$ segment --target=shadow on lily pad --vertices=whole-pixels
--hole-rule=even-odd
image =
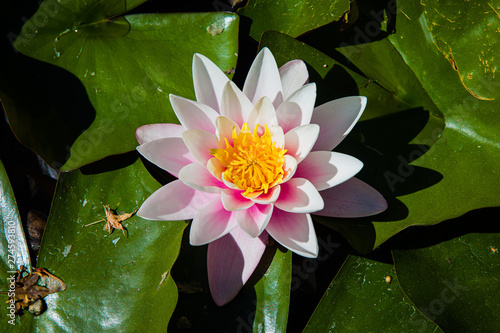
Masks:
[[[434,123],[430,116],[429,112],[421,108],[415,108],[358,123],[350,134],[335,150],[354,156],[364,162],[364,167],[357,176],[375,188],[384,196],[388,203],[388,208],[385,212],[371,217],[349,219],[335,218],[315,218],[321,223],[329,226],[342,234],[359,253],[368,253],[374,249],[376,241],[376,231],[372,222],[387,222],[404,220],[409,214],[408,208],[397,197],[417,192],[437,184],[443,179],[443,175],[432,169],[411,165],[411,163],[425,154],[441,133],[441,128]],[[418,136],[429,144],[409,144]],[[430,133],[434,133],[436,137],[429,137]],[[435,129],[430,132],[429,127]]]
[[[2,24],[2,33],[4,37],[1,41],[2,57],[0,64],[2,68],[2,75],[0,79],[0,96],[10,125],[19,140],[38,154],[51,166],[55,168],[61,167],[69,159],[69,148],[75,142],[79,135],[91,125],[97,115],[89,99],[84,86],[78,78],[60,67],[36,60],[22,54],[15,49],[12,44],[21,29],[26,13],[34,12],[36,8],[26,8],[26,4],[18,4],[16,8],[8,8],[12,16]]]

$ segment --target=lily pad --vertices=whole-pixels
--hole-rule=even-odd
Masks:
[[[418,19],[421,30],[425,35],[429,49],[433,49],[432,55],[437,55],[437,51],[450,63],[446,67],[454,70],[464,89],[474,98],[485,101],[492,101],[499,98],[499,91],[500,79],[494,77],[498,68],[498,51],[500,44],[498,37],[498,32],[500,28],[500,3],[496,1],[487,2],[481,1],[470,1],[458,3],[454,1],[425,0],[420,2],[420,8],[414,11],[413,6],[404,11],[410,18],[419,11],[420,15]]]
[[[350,8],[350,0],[338,0],[330,1],[326,0],[312,1],[301,0],[299,1],[289,1],[252,0],[246,6],[238,10],[238,14],[250,18],[252,21],[250,29],[250,35],[258,42],[265,31],[274,30],[296,37],[308,31],[331,22],[340,20],[343,16]]]
[[[100,331],[105,328],[125,332],[133,332],[146,326],[156,331],[166,330],[168,322],[177,302],[177,289],[169,272],[177,257],[183,233],[186,223],[182,221],[164,222],[149,221],[133,216],[121,222],[127,230],[126,235],[120,230],[114,230],[110,235],[105,228],[105,222],[84,226],[106,217],[103,205],[108,205],[119,214],[133,212],[160,185],[150,176],[135,152],[107,159],[84,168],[60,175],[47,227],[44,234],[37,265],[46,268],[66,283],[67,290],[46,296],[47,310],[35,321],[28,320],[29,313],[22,316],[16,328],[24,332],[34,327],[43,331]]]
[[[431,320],[435,322],[445,331],[490,332],[496,331],[500,325],[498,314],[500,307],[498,302],[499,294],[496,277],[500,275],[500,235],[496,233],[471,233],[431,246],[417,249],[393,251],[395,266],[401,286],[405,293],[417,308]]]
[[[344,42],[328,44],[320,42],[326,31],[317,32],[317,37],[308,39],[311,45],[349,63],[350,67],[395,95],[411,101],[411,105],[424,107],[432,115],[441,115],[442,130],[435,130],[429,121],[420,131],[408,131],[409,147],[399,151],[391,148],[393,142],[405,143],[395,134],[409,124],[419,122],[416,112],[400,114],[405,123],[396,124],[388,122],[389,118],[382,118],[373,125],[360,123],[355,129],[361,131],[368,145],[383,158],[372,166],[381,166],[388,157],[394,159],[396,163],[375,171],[385,175],[380,185],[384,195],[396,197],[399,202],[389,202],[389,209],[379,222],[365,220],[336,225],[359,251],[361,244],[380,244],[379,235],[385,234],[389,236],[405,225],[435,224],[442,221],[455,218],[475,209],[500,205],[500,187],[495,186],[500,180],[496,170],[500,160],[500,121],[494,114],[500,107],[500,79],[495,74],[498,60],[495,53],[499,42],[494,38],[500,25],[497,13],[500,7],[498,3],[423,1],[419,2],[400,1],[387,3],[389,8],[376,13],[365,8],[372,20],[363,18],[363,25],[354,26]],[[429,106],[428,99],[419,100],[420,89],[412,89],[415,78],[437,109],[438,114]],[[384,20],[396,25],[388,32],[379,30]],[[393,207],[399,204],[402,215],[395,219]],[[353,42],[361,44],[347,47],[336,48]],[[371,106],[369,98],[367,112]]]
[[[307,326],[304,332],[322,332],[341,331],[364,332],[417,332],[442,332],[437,325],[420,313],[400,289],[393,265],[372,260],[352,255],[347,259],[339,272],[328,288]]]
[[[7,112],[9,122],[18,138],[37,153],[50,165],[63,171],[71,170],[108,156],[133,150],[137,144],[133,131],[141,125],[162,122],[178,122],[167,99],[170,93],[194,99],[191,68],[193,53],[202,53],[228,72],[235,68],[237,52],[238,17],[232,13],[150,14],[122,15],[132,7],[124,1],[67,1],[62,4],[49,0],[45,0],[31,19],[26,22],[14,43],[16,50],[10,56],[8,68],[0,83],[0,96]],[[27,100],[26,91],[34,95]]]
[[[271,264],[263,276],[255,286],[257,296],[256,313],[255,319],[253,325],[253,332],[286,332],[288,317],[288,312],[290,301],[290,294],[292,267],[291,263],[292,255],[292,251],[283,251],[274,247],[275,253]]]

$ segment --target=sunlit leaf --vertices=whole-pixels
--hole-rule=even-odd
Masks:
[[[292,1],[288,0],[282,1],[254,0],[249,2],[246,6],[238,11],[239,15],[249,17],[252,21],[251,23],[250,34],[255,40],[259,41],[261,36],[265,31],[272,30],[281,32],[289,35],[295,37],[320,26],[342,19],[343,15],[349,11],[350,5],[350,1],[346,0],[340,0],[330,1],[326,0],[312,1],[301,0],[297,1]]]

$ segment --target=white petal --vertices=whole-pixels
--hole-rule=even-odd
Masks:
[[[285,134],[285,147],[287,150],[287,154],[293,156],[297,161],[299,163],[308,155],[317,139],[320,129],[319,125],[313,124],[308,124],[297,127],[291,130]]]
[[[281,67],[279,69],[282,85],[283,92],[283,96],[285,100],[292,94],[297,90],[307,83],[309,78],[307,68],[304,62],[301,60],[296,59],[288,62]]]
[[[169,138],[165,138],[147,142],[137,147],[138,152],[148,160],[177,177],[180,170],[185,166],[196,161],[185,144],[182,138],[173,137]]]
[[[248,209],[237,212],[236,216],[238,224],[243,231],[249,236],[254,238],[259,236],[267,226],[272,214],[273,209],[273,205],[264,205],[256,204]]]
[[[354,177],[339,185],[320,192],[325,202],[325,206],[323,210],[314,213],[314,214],[324,216],[349,218],[356,217],[362,217],[374,215],[383,212],[387,207],[387,202],[379,192],[369,185]]]
[[[315,186],[318,191],[321,191],[337,185],[351,178],[360,171],[363,166],[362,162],[354,157],[342,153],[321,151],[312,152],[298,165],[295,177],[300,178],[306,178]]]
[[[197,211],[192,222],[190,232],[190,245],[203,245],[213,241],[225,235],[237,226],[235,212],[230,212],[225,209],[224,208],[221,201],[220,195],[217,195],[217,197],[202,208]]]
[[[207,105],[171,94],[170,95],[170,101],[177,117],[182,125],[186,129],[198,129],[211,132],[215,132],[215,119],[220,115],[215,110]]]
[[[272,126],[268,128],[270,129],[272,141],[275,145],[275,147],[280,148],[284,148],[285,143],[285,139],[283,130],[281,127],[277,126]]]
[[[156,124],[151,124],[142,126],[136,129],[135,134],[137,140],[141,145],[147,142],[164,138],[171,137],[181,137],[182,133],[185,129],[181,125],[177,124],[165,123],[160,123]]]
[[[193,58],[193,63],[192,67],[194,88],[197,101],[207,105],[214,109],[215,111],[220,112],[220,108],[223,89],[227,81],[229,81],[228,77],[210,60],[206,57],[200,54],[195,54]]]
[[[198,191],[186,185],[181,180],[176,180],[167,184],[156,191],[144,202],[136,214],[143,218],[151,220],[163,220],[170,221],[192,219],[195,215],[197,211],[218,196],[218,195]]]
[[[254,205],[254,202],[246,198],[241,195],[242,191],[235,190],[231,189],[223,189],[221,195],[222,203],[225,209],[229,211],[238,211],[245,210],[249,208]]]
[[[243,92],[254,105],[263,97],[266,96],[274,103],[282,102],[278,100],[282,98],[282,90],[280,74],[275,60],[272,54],[268,48],[263,48],[256,57],[250,69],[244,85]]]
[[[179,179],[189,186],[195,189],[203,192],[214,193],[220,193],[222,188],[225,188],[224,184],[213,176],[205,167],[198,163],[191,163],[182,168],[179,173]]]
[[[240,128],[237,123],[228,118],[224,116],[221,116],[216,119],[216,134],[218,138],[218,147],[224,149],[226,148],[226,143],[225,138],[230,145],[233,145],[233,139],[232,137],[233,129],[236,129],[237,136],[240,132]]]
[[[253,107],[253,105],[246,95],[231,81],[228,81],[225,86],[222,94],[221,109],[221,115],[226,117],[232,120],[242,127],[244,122],[246,122],[251,111]]]
[[[206,166],[208,161],[213,157],[210,153],[210,149],[217,148],[217,140],[215,134],[206,131],[200,130],[186,130],[182,135],[184,142],[187,147],[196,160],[204,166]]]
[[[281,192],[279,197],[274,204],[278,209],[294,213],[309,213],[318,211],[324,208],[324,203],[322,197],[314,186],[307,179],[301,178],[291,178],[288,182],[281,184]]]
[[[249,116],[248,121],[249,130],[253,131],[256,125],[260,126],[258,132],[261,136],[264,132],[265,126],[266,124],[269,128],[272,126],[278,126],[278,122],[275,111],[274,107],[270,101],[267,97],[264,97],[256,103]]]
[[[268,235],[265,231],[257,238],[252,238],[247,235],[239,228],[234,228],[230,233],[219,239],[209,244],[207,255],[207,268],[210,291],[216,304],[220,306],[224,305],[231,301],[237,294],[252,274],[257,266],[266,248]]]
[[[272,216],[266,228],[266,230],[275,240],[288,249],[302,256],[312,258],[316,258],[318,254],[318,244],[317,239],[310,215],[308,214],[298,214],[285,212],[275,208]]]
[[[276,112],[279,124],[283,129],[285,133],[294,128],[301,125],[310,124],[316,98],[316,85],[312,83],[304,86],[295,92],[279,106]]]
[[[345,138],[355,125],[365,109],[367,99],[363,96],[351,96],[334,100],[321,105],[314,109],[311,122],[320,125],[321,129],[318,139],[315,144],[313,150],[318,151],[329,151],[333,149]]]

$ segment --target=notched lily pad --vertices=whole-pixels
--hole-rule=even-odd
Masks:
[[[33,273],[28,273],[25,267],[21,265],[20,269],[9,278],[10,284],[8,293],[9,299],[6,303],[10,303],[7,307],[10,311],[10,315],[22,315],[26,309],[34,315],[39,315],[43,313],[47,307],[43,298],[50,294],[66,290],[66,285],[62,280],[43,268],[36,268]]]

